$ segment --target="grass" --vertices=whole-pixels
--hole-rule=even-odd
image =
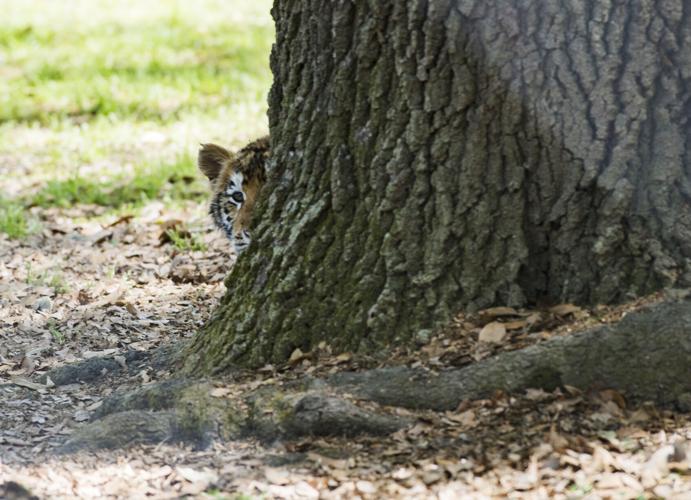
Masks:
[[[76,176],[60,180],[50,180],[35,194],[25,199],[25,205],[47,207],[53,206],[70,207],[79,204],[93,204],[117,209],[125,205],[136,206],[152,200],[179,199],[200,199],[205,193],[198,187],[193,189],[188,186],[195,181],[196,169],[194,161],[189,155],[179,157],[175,162],[156,165],[141,165],[136,168],[133,176],[118,176],[101,180],[95,180],[80,176]]]
[[[199,143],[214,141],[237,147],[266,131],[266,97],[271,79],[267,58],[274,35],[270,14],[271,0],[202,0],[193,3],[180,0],[119,1],[95,0],[4,0],[0,31],[0,231],[15,239],[32,233],[28,207],[71,207],[81,204],[94,204],[117,209],[126,206],[139,206],[151,200],[173,201],[201,198],[206,188],[196,171],[194,157]]]
[[[29,222],[28,221],[25,208],[15,202],[10,202],[0,199],[0,232],[7,234],[11,238],[17,239],[25,237],[28,233]]]
[[[117,18],[124,12],[112,8],[107,1],[79,2],[81,9],[97,11],[102,21],[82,24],[67,22],[73,14],[68,2],[62,2],[63,9],[52,9],[58,18],[53,24],[40,17],[48,0],[9,0],[10,17],[0,25],[0,48],[3,53],[4,78],[0,79],[0,122],[15,121],[52,125],[66,119],[83,122],[107,116],[115,120],[151,120],[163,122],[179,119],[184,112],[197,112],[234,103],[263,98],[266,91],[267,44],[272,36],[270,24],[247,24],[246,20],[229,17],[223,22],[224,10],[242,10],[241,2],[197,2],[192,11],[179,3],[161,0],[146,3],[147,11],[133,21]]]
[[[57,321],[50,319],[47,324],[48,329],[54,341],[60,345],[64,344],[66,339],[64,335],[58,328]]]
[[[38,286],[45,286],[53,289],[55,296],[69,292],[70,288],[63,275],[60,271],[54,270],[52,272],[44,271],[37,273],[33,270],[30,263],[26,266],[26,280],[27,284]]]
[[[179,231],[175,229],[170,229],[165,232],[177,249],[184,252],[191,251],[205,251],[207,248],[204,242],[197,236],[191,233],[184,231]]]

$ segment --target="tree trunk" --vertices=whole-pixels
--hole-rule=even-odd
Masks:
[[[354,2],[348,1],[276,0],[273,10],[278,37],[270,60],[275,80],[269,98],[273,172],[256,209],[252,246],[238,261],[227,280],[228,291],[216,313],[192,344],[187,367],[211,373],[239,364],[254,366],[285,359],[296,347],[306,350],[323,340],[338,350],[369,350],[410,340],[418,330],[436,327],[461,309],[549,302],[601,303],[618,301],[664,287],[691,285],[691,124],[691,12],[682,0],[596,1],[415,0]]]

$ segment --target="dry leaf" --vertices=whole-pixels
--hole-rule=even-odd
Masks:
[[[292,353],[288,361],[290,365],[294,365],[305,359],[306,355],[298,348],[296,348]]]
[[[335,459],[321,455],[317,453],[313,452],[308,452],[307,455],[309,459],[322,465],[335,469],[348,469],[348,461],[344,459]]]
[[[548,310],[552,313],[558,316],[562,317],[566,316],[570,314],[574,314],[582,311],[581,308],[572,304],[561,304],[552,307]]]
[[[109,356],[114,354],[118,352],[118,349],[112,348],[113,349],[108,349],[100,351],[86,351],[81,354],[84,359],[89,359]]]
[[[42,393],[46,391],[46,386],[42,384],[35,383],[23,378],[15,377],[10,381],[15,385],[23,387]]]
[[[209,394],[213,397],[219,398],[224,397],[231,393],[232,393],[232,389],[227,387],[216,387],[211,390]]]
[[[106,228],[110,228],[122,223],[129,223],[134,217],[135,216],[131,214],[127,214],[120,217],[113,222],[105,226],[104,229]]]
[[[268,467],[264,470],[265,478],[271,483],[277,485],[285,485],[290,483],[290,474],[288,470]]]
[[[511,307],[494,307],[479,311],[479,315],[484,317],[493,318],[507,316],[514,316],[518,315],[517,311]]]
[[[88,411],[81,409],[75,412],[73,416],[73,419],[78,422],[82,422],[87,421],[90,419],[90,415]]]
[[[446,414],[447,418],[462,425],[463,427],[468,428],[472,428],[478,425],[477,416],[474,409],[470,409],[458,414],[447,412]]]
[[[497,322],[493,322],[484,326],[480,332],[478,338],[479,342],[488,343],[499,343],[503,340],[506,335],[506,330],[505,326],[501,323]]]
[[[21,363],[21,369],[23,374],[30,375],[35,371],[36,367],[36,361],[30,356],[24,356]]]
[[[337,356],[336,355],[336,359],[337,363],[346,363],[352,360],[352,353],[346,352],[347,353],[342,353]]]
[[[313,487],[305,481],[300,481],[295,484],[294,489],[296,495],[300,498],[319,498],[319,491]]]
[[[103,242],[112,238],[114,234],[112,230],[102,230],[95,234],[90,236],[89,238],[93,246],[96,246]]]
[[[674,455],[674,445],[665,445],[652,454],[650,458],[643,464],[641,471],[641,477],[643,486],[649,488],[653,486],[663,477],[668,473],[669,469],[668,463],[670,457]]]
[[[529,325],[528,324],[527,320],[515,320],[517,321],[512,321],[503,323],[504,327],[508,330],[515,330],[524,328]]]
[[[597,488],[608,489],[618,489],[622,488],[623,484],[622,477],[621,479],[622,474],[618,473],[604,473],[606,474],[601,474],[596,482]]]
[[[606,402],[611,401],[615,403],[618,407],[622,409],[626,408],[626,401],[623,395],[619,392],[615,390],[611,389],[606,389],[599,392],[599,396],[601,400]]]
[[[358,480],[355,484],[357,491],[363,494],[374,494],[376,491],[376,487],[372,482],[363,480]]]
[[[556,428],[556,424],[552,424],[549,434],[548,441],[554,450],[561,452],[569,446],[569,441],[558,433]]]

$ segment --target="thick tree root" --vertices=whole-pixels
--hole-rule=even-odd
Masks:
[[[411,424],[410,420],[389,414],[384,406],[444,411],[456,408],[461,401],[484,397],[497,390],[513,392],[531,388],[553,389],[564,384],[586,390],[592,388],[615,388],[633,400],[651,400],[661,404],[677,404],[681,408],[691,392],[691,301],[662,304],[628,316],[619,323],[552,340],[518,351],[508,352],[464,368],[439,373],[402,367],[336,374],[325,380],[308,380],[291,388],[268,386],[229,399],[207,381],[171,380],[107,399],[94,416],[97,420],[79,429],[60,451],[121,447],[140,443],[183,442],[204,446],[213,439],[238,439],[252,436],[268,441],[306,436],[331,436],[386,435]],[[348,394],[369,402],[366,409],[348,399]]]
[[[531,388],[553,389],[559,386],[568,385],[583,389],[596,388],[614,388],[622,391],[633,400],[650,400],[660,404],[669,404],[684,400],[691,389],[691,301],[675,303],[666,303],[627,316],[619,323],[552,340],[517,351],[507,352],[461,369],[434,374],[428,371],[403,368],[388,368],[357,373],[338,373],[328,380],[333,387],[351,392],[358,397],[385,405],[440,410],[454,409],[462,400],[482,398],[497,390],[511,392]]]
[[[113,356],[96,357],[84,361],[55,368],[42,375],[38,381],[45,384],[48,378],[56,385],[60,386],[75,383],[83,383],[94,382],[107,376],[118,375],[127,369],[134,370],[144,366],[158,370],[168,367],[174,363],[180,350],[179,346],[165,346],[149,352],[135,351],[128,351],[124,353],[119,361]]]
[[[180,440],[174,439],[175,419],[171,412],[151,412],[135,410],[116,413],[81,428],[67,441],[58,449],[58,453],[70,453],[82,450],[93,451],[100,449],[109,449],[122,448],[138,444],[154,444]]]

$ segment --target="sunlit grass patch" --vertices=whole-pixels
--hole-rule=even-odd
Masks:
[[[29,225],[26,208],[21,205],[21,204],[0,199],[0,232],[6,234],[11,238],[15,239],[25,237],[29,231]]]
[[[1,207],[5,229],[18,237],[26,233],[22,209],[31,205],[69,207],[81,203],[120,208],[160,198],[166,204],[177,200],[200,199],[205,188],[187,179],[170,181],[169,168],[175,173],[177,161],[185,164],[183,177],[197,176],[192,159],[200,142],[220,142],[235,148],[266,132],[266,97],[271,81],[268,59],[274,32],[270,16],[271,0],[257,0],[251,3],[238,0],[202,0],[193,3],[170,0],[140,2],[133,0],[4,0],[0,17],[0,194],[12,202]]]
[[[146,164],[135,167],[133,174],[125,176],[116,176],[112,178],[91,179],[83,176],[75,176],[62,180],[50,180],[36,193],[24,201],[25,205],[47,207],[55,206],[66,208],[81,204],[96,205],[116,209],[126,205],[135,207],[153,200],[164,201],[190,199],[203,199],[205,192],[197,175],[194,159],[188,155],[182,155],[175,162],[167,164]]]
[[[193,8],[163,1],[145,3],[147,12],[136,6],[139,17],[107,15],[119,7],[103,0],[77,3],[87,12],[91,11],[101,22],[67,23],[72,15],[69,2],[56,2],[62,9],[52,6],[55,23],[46,23],[40,14],[48,5],[42,0],[12,0],[4,6],[6,21],[0,21],[0,59],[4,60],[0,74],[0,121],[36,122],[49,126],[64,120],[81,123],[106,115],[116,120],[153,120],[164,122],[180,119],[180,113],[201,111],[245,101],[263,100],[269,85],[268,52],[273,35],[271,23],[245,22],[229,13],[244,9],[228,1],[225,5],[208,0],[196,3]],[[267,8],[264,19],[268,19],[269,2],[258,2]],[[34,10],[20,4],[34,4]]]
[[[206,251],[207,247],[205,243],[196,235],[184,230],[179,230],[174,228],[164,231],[167,237],[178,250],[183,251]]]

